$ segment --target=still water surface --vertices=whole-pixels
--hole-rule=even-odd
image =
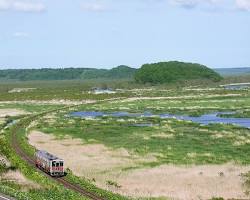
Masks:
[[[232,118],[234,117],[228,118],[221,117],[218,115],[223,114],[230,114],[227,112],[218,112],[210,114],[205,114],[201,116],[195,117],[193,117],[185,115],[163,114],[153,114],[149,112],[139,113],[119,112],[112,112],[110,113],[106,112],[86,111],[79,111],[81,112],[76,112],[70,113],[70,116],[75,117],[88,118],[92,118],[108,116],[115,117],[152,117],[157,116],[164,119],[165,118],[175,118],[180,120],[191,121],[202,124],[206,125],[212,123],[216,123],[233,124],[248,128],[250,128],[250,118]],[[149,124],[150,127],[153,124]]]

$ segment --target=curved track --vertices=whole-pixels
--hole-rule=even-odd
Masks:
[[[83,188],[78,185],[72,183],[68,181],[63,177],[58,178],[54,178],[45,173],[37,168],[37,170],[38,170],[43,173],[49,178],[54,180],[60,183],[66,187],[67,188],[75,191],[90,199],[95,200],[105,200],[104,198],[100,197],[94,193],[90,192],[87,190]],[[28,163],[33,166],[35,166],[35,159],[31,157],[30,157],[24,152],[20,146],[19,141],[18,143],[16,132],[17,134],[17,129],[20,128],[18,125],[14,129],[12,133],[11,139],[12,141],[11,143],[13,148],[20,157]]]

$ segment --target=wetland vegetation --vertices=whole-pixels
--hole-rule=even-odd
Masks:
[[[43,196],[45,200],[50,198],[52,193],[48,193],[48,189],[57,194],[59,198],[76,199],[82,199],[76,193],[67,191],[63,192],[62,186],[58,187],[45,178],[35,172],[33,167],[27,165],[10,149],[9,135],[11,128],[5,126],[14,120],[20,121],[22,117],[52,110],[56,110],[67,107],[65,110],[42,116],[30,124],[27,129],[20,130],[20,140],[24,148],[30,154],[34,154],[34,148],[29,145],[27,139],[32,131],[40,131],[56,138],[59,143],[67,138],[80,139],[83,147],[91,149],[95,147],[103,149],[102,154],[106,152],[110,159],[118,163],[113,166],[111,165],[104,171],[92,170],[90,174],[85,174],[87,179],[83,179],[75,176],[75,171],[69,170],[69,179],[109,197],[113,199],[126,199],[126,197],[112,194],[97,187],[131,196],[125,192],[125,185],[124,180],[117,177],[138,172],[142,170],[158,169],[162,166],[191,166],[224,165],[232,162],[234,166],[250,166],[250,133],[249,129],[231,124],[209,124],[203,125],[189,121],[184,121],[177,118],[162,118],[156,115],[167,113],[174,115],[200,116],[217,112],[222,112],[221,117],[249,118],[250,105],[250,90],[227,90],[219,86],[233,79],[227,78],[219,83],[212,83],[208,86],[206,80],[200,84],[191,81],[189,86],[184,83],[163,85],[141,85],[127,80],[117,81],[109,81],[105,80],[91,81],[73,80],[69,81],[33,82],[6,82],[1,84],[0,110],[5,111],[22,111],[22,115],[1,117],[2,132],[0,139],[0,155],[11,165],[0,163],[0,172],[2,177],[8,172],[17,171],[23,174],[28,180],[32,180],[34,185],[38,184],[40,188],[24,186],[7,179],[1,179],[1,191],[14,196],[18,199],[22,199],[25,195],[33,199]],[[74,117],[69,114],[77,111],[92,111],[108,113],[121,112],[121,116]],[[111,94],[95,94],[91,91],[93,87],[112,88],[115,92]],[[154,114],[150,116],[141,116],[137,114],[146,112]],[[249,184],[249,174],[245,174],[247,184]],[[31,90],[23,90],[19,88],[36,88]],[[126,116],[125,112],[135,115]],[[147,200],[151,195],[146,195]],[[42,178],[42,182],[37,180]],[[250,191],[248,187],[245,191]],[[91,159],[90,155],[87,159]]]
[[[66,112],[60,114],[52,120],[41,119],[36,128],[46,133],[52,133],[59,137],[63,137],[69,135],[75,138],[82,138],[85,143],[101,143],[112,148],[125,148],[130,152],[144,156],[153,152],[157,159],[152,165],[159,165],[164,163],[185,164],[206,164],[211,163],[216,164],[220,163],[233,162],[244,164],[249,164],[250,160],[248,154],[250,145],[250,139],[249,130],[245,128],[241,128],[233,125],[219,124],[214,124],[202,125],[188,121],[169,118],[161,118],[157,116],[146,117],[144,116],[140,117],[135,115],[127,116],[121,113],[120,117],[114,116],[98,116],[94,118],[90,117],[71,117],[67,115],[70,114]],[[159,113],[162,108],[171,108],[171,104],[166,100],[136,100],[128,103],[111,102],[101,103],[93,105],[82,106],[76,109],[82,110],[111,111],[116,110],[134,112],[149,108],[154,111],[153,104]],[[155,126],[143,127],[135,127],[134,124],[155,124]],[[189,99],[189,107],[196,105],[197,107],[197,102]],[[185,114],[185,110],[177,111]],[[172,107],[178,107],[174,103]],[[186,104],[182,103],[184,108]],[[225,107],[220,109],[226,109],[226,103]],[[241,152],[245,152],[244,156]],[[210,102],[209,106],[212,106]]]

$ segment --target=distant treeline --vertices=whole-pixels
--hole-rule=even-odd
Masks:
[[[213,70],[221,75],[226,77],[227,76],[239,76],[250,75],[250,68],[248,67],[244,67],[246,68],[218,68]]]
[[[134,77],[134,72],[135,74],[136,69],[128,67],[129,66],[119,66],[110,70],[106,69],[81,68],[68,68],[62,69],[64,68],[56,69],[49,68],[37,69],[14,69],[0,70],[0,80],[18,80],[22,81],[35,80],[64,80],[87,79],[130,79]]]
[[[197,64],[180,62],[176,61],[171,61],[169,62],[163,62],[143,65],[140,69],[137,69],[122,65],[109,70],[107,69],[79,68],[51,69],[53,68],[33,69],[16,69],[0,70],[0,80],[17,80],[22,81],[45,80],[93,80],[100,79],[113,80],[117,80],[124,79],[133,81],[144,84],[145,83],[153,84],[172,83],[190,80],[204,80],[219,81],[223,79],[219,74],[203,65]]]

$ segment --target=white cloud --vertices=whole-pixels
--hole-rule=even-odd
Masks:
[[[0,10],[7,10],[9,7],[9,2],[6,0],[0,0]]]
[[[29,12],[42,12],[46,10],[46,6],[42,3],[37,1],[25,0],[0,0],[0,11],[12,11]]]
[[[13,37],[20,38],[25,38],[29,37],[29,34],[26,32],[15,32],[13,35]]]
[[[170,3],[175,5],[180,6],[184,8],[194,8],[201,5],[206,6],[214,6],[218,5],[221,1],[222,0],[170,0]]]
[[[196,6],[198,2],[196,1],[198,0],[171,0],[171,2],[172,4],[186,8],[192,8]]]
[[[239,9],[243,10],[250,11],[250,0],[236,0],[236,4]]]
[[[81,8],[83,11],[90,12],[102,12],[107,10],[107,8],[105,4],[103,2],[99,1],[86,1],[88,2],[84,2],[81,4]]]

